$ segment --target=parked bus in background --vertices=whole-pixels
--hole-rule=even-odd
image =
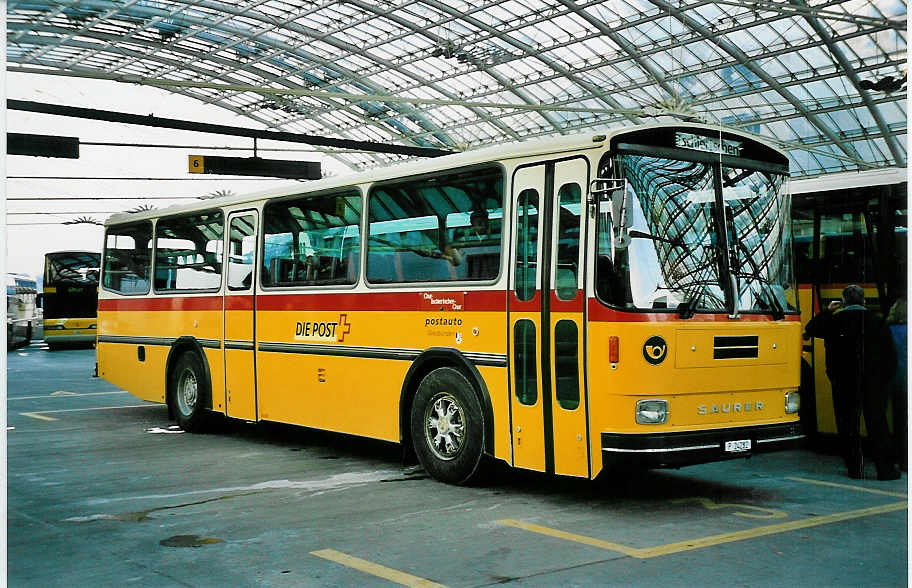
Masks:
[[[37,292],[37,284],[35,279],[24,274],[7,273],[7,349],[11,349],[20,345],[28,345],[38,327]]]
[[[98,282],[100,263],[100,254],[96,252],[82,251],[60,251],[46,254],[45,258],[43,291],[44,327],[44,336],[49,349],[53,351],[64,346],[91,346],[95,344],[97,316]]]
[[[473,479],[490,459],[525,469],[591,479],[615,465],[669,467],[742,457],[787,446],[801,438],[798,410],[800,326],[793,269],[787,157],[748,136],[701,125],[652,125],[459,154],[247,196],[234,196],[188,206],[112,216],[107,222],[99,304],[98,375],[142,399],[166,403],[184,430],[200,430],[212,412],[247,421],[276,421],[400,443],[437,479],[458,484]]]
[[[907,277],[907,178],[905,168],[854,173],[836,174],[829,177],[792,181],[797,274],[801,301],[801,319],[803,325],[832,301],[840,299],[843,287],[856,283],[865,289],[866,307],[886,316],[894,302],[906,295]],[[825,350],[822,340],[804,341],[802,375],[802,420],[808,433],[836,434],[831,387],[825,371]]]

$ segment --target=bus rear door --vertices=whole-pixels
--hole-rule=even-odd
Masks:
[[[257,420],[255,349],[255,293],[257,213],[253,210],[229,215],[229,233],[226,259],[228,278],[224,298],[224,350],[226,414],[231,417],[253,421]]]

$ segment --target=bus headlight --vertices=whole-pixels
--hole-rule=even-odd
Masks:
[[[667,422],[668,416],[667,400],[639,400],[636,405],[636,410],[635,419],[637,424],[663,424]]]
[[[798,391],[791,391],[785,394],[785,412],[788,414],[793,414],[799,412],[800,406],[800,395]]]
[[[95,324],[90,324],[88,328],[89,329],[97,329],[97,325]]]

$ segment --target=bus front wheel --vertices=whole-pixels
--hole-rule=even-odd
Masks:
[[[429,474],[441,481],[454,484],[467,484],[481,471],[484,442],[484,431],[481,407],[469,381],[460,371],[447,367],[435,369],[421,380],[411,408],[410,419],[411,436],[418,459]]]
[[[184,430],[190,432],[201,432],[204,427],[204,420],[206,416],[205,401],[209,394],[209,383],[206,377],[201,360],[197,354],[192,352],[184,352],[177,360],[170,374],[170,381],[168,403],[171,412],[176,418],[178,425]]]

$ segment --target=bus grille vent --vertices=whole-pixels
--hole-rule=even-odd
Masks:
[[[733,359],[758,358],[759,349],[758,336],[714,336],[714,348],[713,359]]]

